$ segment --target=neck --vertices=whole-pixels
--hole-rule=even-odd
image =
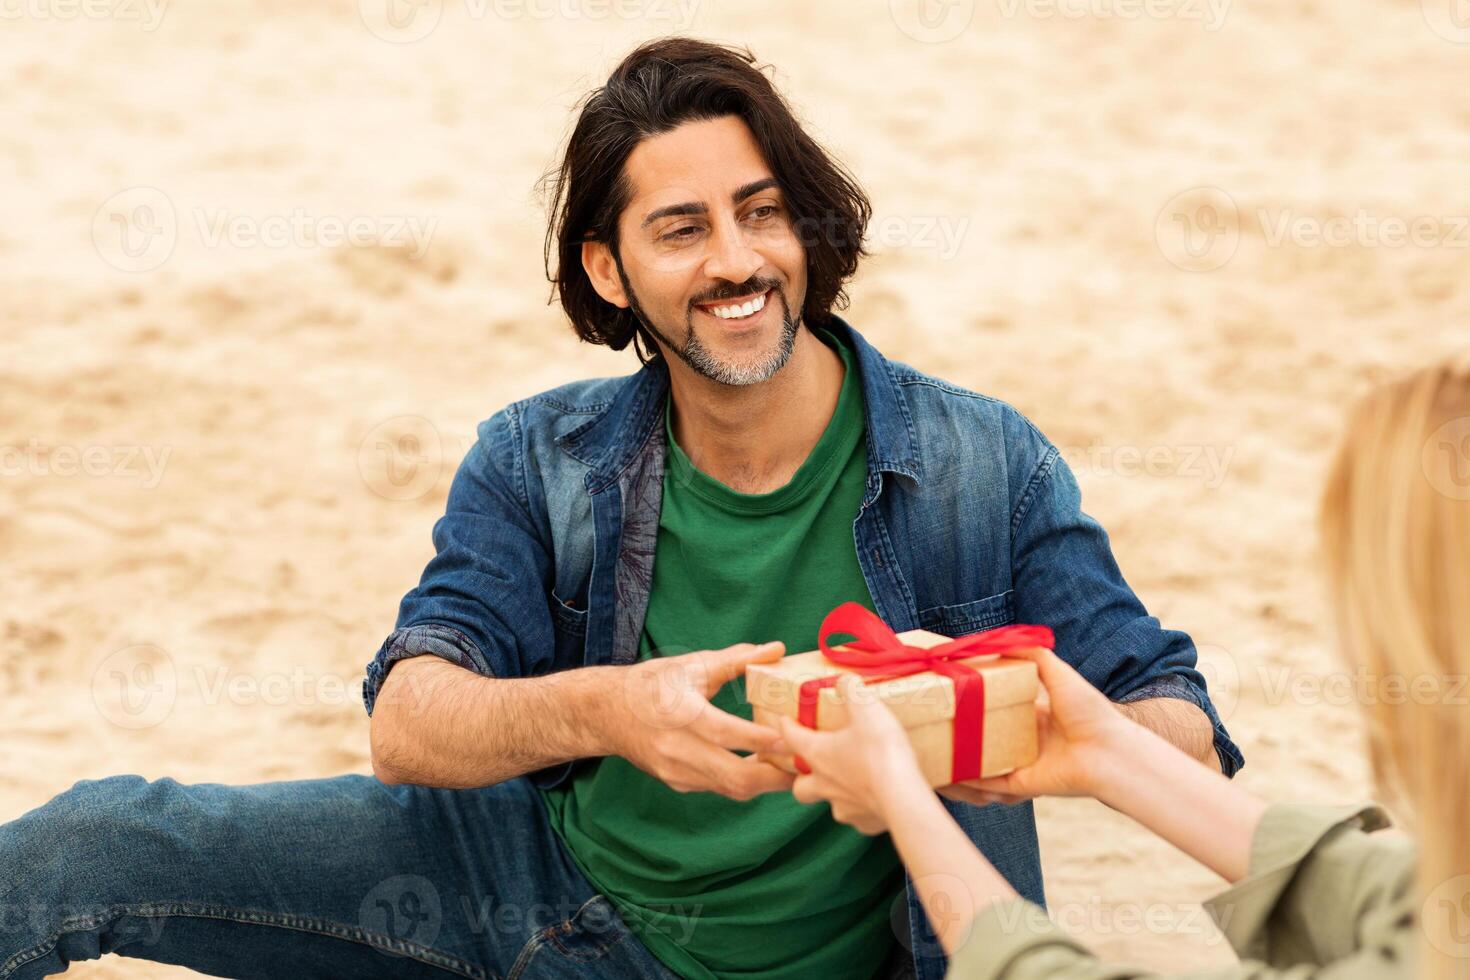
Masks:
[[[844,377],[844,366],[840,356],[804,326],[796,332],[791,358],[772,378],[754,385],[726,386],[697,374],[676,358],[669,361],[671,394],[673,402],[671,421],[675,439],[698,470],[742,493],[767,493],[789,482],[821,437],[834,412]]]

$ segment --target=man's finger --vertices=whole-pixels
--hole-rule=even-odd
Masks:
[[[743,643],[717,650],[704,652],[699,658],[704,674],[702,679],[706,697],[712,697],[727,683],[743,675],[745,667],[752,663],[772,662],[781,659],[785,652],[784,644],[779,640],[759,645]]]
[[[744,799],[770,792],[789,790],[796,776],[770,764],[732,753],[709,745],[703,745],[691,751],[688,762],[698,770],[712,791],[737,799]]]
[[[753,752],[774,751],[776,743],[780,741],[780,733],[776,729],[741,718],[724,711],[708,703],[691,724],[690,730],[712,744],[728,749],[741,749]]]

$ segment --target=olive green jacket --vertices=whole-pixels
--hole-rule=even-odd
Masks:
[[[1239,955],[1240,963],[1175,976],[1206,980],[1299,980],[1329,974],[1335,980],[1390,980],[1412,977],[1417,944],[1414,899],[1415,853],[1411,842],[1399,835],[1369,835],[1389,824],[1384,812],[1373,805],[1354,808],[1276,805],[1267,809],[1253,838],[1248,876],[1204,905]],[[947,980],[1023,980],[1062,977],[1072,980],[1144,980],[1160,974],[1103,963],[1052,923],[1040,908],[1019,898],[993,904],[976,917],[969,936],[951,959]]]

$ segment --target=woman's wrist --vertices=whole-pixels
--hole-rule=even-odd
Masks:
[[[1233,883],[1247,873],[1252,840],[1266,804],[1145,727],[1129,721],[1130,728],[1108,737],[1109,747],[1093,766],[1094,797],[1109,807],[1133,819]]]
[[[889,827],[903,814],[911,811],[916,801],[933,794],[933,789],[924,777],[916,755],[910,746],[906,743],[890,750],[876,768],[878,778],[876,807]]]
[[[1152,735],[1147,729],[1130,719],[1119,714],[1118,722],[1108,728],[1101,738],[1094,743],[1081,761],[1085,794],[1118,810],[1118,798],[1126,793],[1128,784],[1137,771],[1139,747]]]

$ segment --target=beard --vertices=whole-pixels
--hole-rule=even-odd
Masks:
[[[692,308],[687,315],[684,343],[677,343],[655,325],[638,300],[621,262],[616,261],[619,276],[633,314],[647,330],[697,374],[722,385],[743,386],[763,382],[775,375],[788,361],[792,355],[799,322],[793,315],[784,294],[775,281],[760,277],[753,278],[736,290],[726,291],[727,296],[711,298],[728,298],[771,290],[767,302],[778,300],[781,306],[781,332],[774,345],[753,360],[735,362],[721,358],[700,340],[694,326],[695,313]]]

